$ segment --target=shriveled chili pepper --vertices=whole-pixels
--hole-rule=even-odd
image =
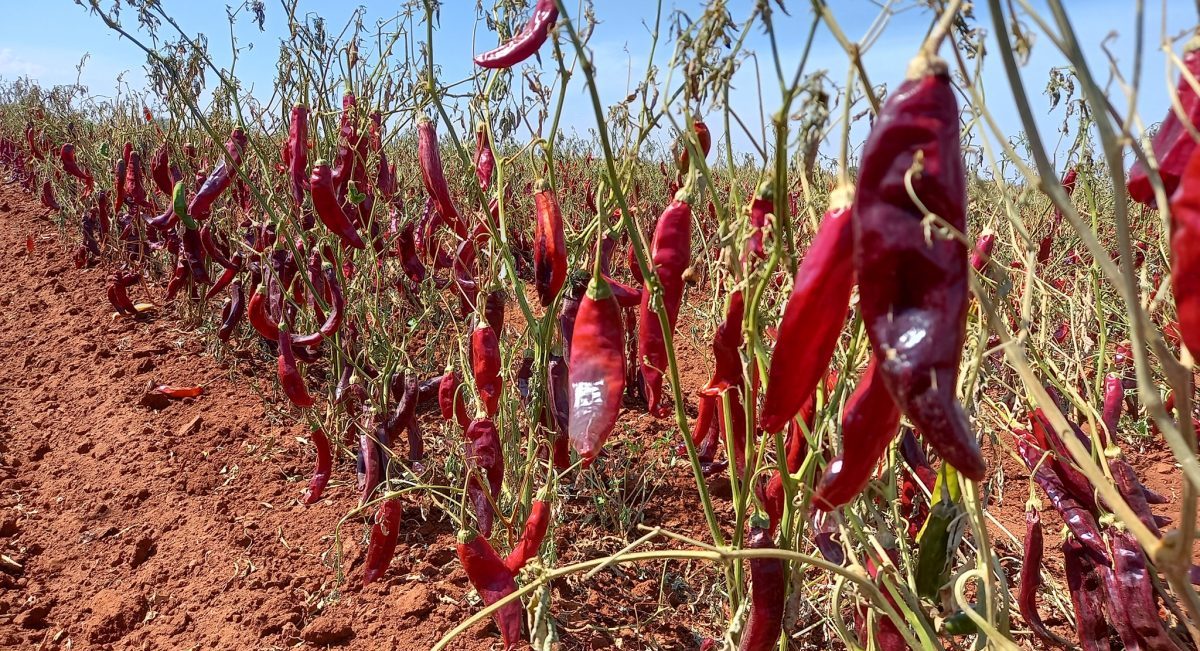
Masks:
[[[843,452],[828,464],[812,501],[817,508],[828,511],[847,503],[862,491],[888,445],[898,433],[900,413],[884,383],[877,359],[873,356],[863,376],[848,401],[843,414],[842,429]]]
[[[206,179],[193,198],[188,206],[188,214],[194,219],[204,221],[211,213],[212,206],[219,197],[232,183],[237,167],[241,164],[243,151],[248,142],[245,132],[239,127],[235,127],[225,144],[226,157],[222,158],[213,171]]]
[[[767,216],[774,213],[774,204],[772,190],[772,182],[768,180],[761,183],[749,207],[749,215],[750,235],[747,241],[746,248],[749,254],[761,259],[766,258],[766,252],[764,246],[764,234],[767,224]],[[687,155],[685,149],[684,158]]]
[[[488,293],[484,306],[484,312],[485,320],[498,337],[503,333],[504,320],[507,297],[504,289],[497,289]]]
[[[812,394],[829,365],[846,318],[854,277],[852,262],[853,238],[851,211],[853,188],[844,187],[834,193],[819,230],[798,269],[779,329],[768,377],[768,384],[760,420],[762,426],[768,433],[781,430]]]
[[[1023,542],[1023,558],[1020,570],[1018,596],[1017,601],[1020,614],[1030,628],[1039,639],[1051,646],[1058,646],[1059,638],[1050,632],[1044,623],[1037,609],[1037,593],[1042,581],[1040,574],[1044,551],[1044,540],[1039,511],[1027,505],[1025,514],[1026,530]]]
[[[1109,641],[1109,627],[1103,612],[1104,595],[1101,577],[1096,570],[1096,563],[1104,564],[1108,561],[1102,557],[1099,561],[1091,556],[1084,545],[1074,538],[1068,538],[1063,544],[1064,567],[1068,585],[1075,611],[1078,641],[1084,651],[1106,651],[1110,648]]]
[[[553,191],[544,179],[538,179],[535,185],[535,215],[534,263],[535,285],[541,306],[548,306],[557,296],[565,283],[567,275],[567,251],[562,216],[558,201]]]
[[[316,332],[306,335],[296,337],[293,341],[293,346],[311,346],[320,344],[324,339],[332,337],[340,328],[344,318],[345,302],[340,286],[336,279],[336,273],[331,265],[326,265],[321,273],[322,283],[329,291],[329,298],[331,308],[324,321]]]
[[[481,188],[485,193],[490,189],[495,165],[495,159],[485,123],[478,123],[475,130],[476,144],[476,151],[474,159],[476,175]]]
[[[690,263],[692,214],[689,189],[679,191],[658,219],[651,249],[651,260],[662,288],[662,300],[667,316],[668,325],[673,333],[676,326],[684,288],[683,275]],[[664,417],[668,411],[662,401],[664,373],[669,364],[665,338],[656,310],[651,309],[652,293],[646,290],[643,294],[639,314],[639,334],[638,341],[642,375],[644,379],[650,413],[657,417]]]
[[[35,128],[32,119],[26,123],[25,132],[26,141],[29,147],[31,156],[35,159],[40,161],[44,159],[44,155],[41,149],[37,143]]]
[[[298,370],[290,336],[286,324],[281,324],[278,329],[279,354],[278,359],[278,378],[285,394],[294,405],[303,408],[312,406],[315,402],[306,389],[303,377]]]
[[[718,327],[713,337],[712,348],[715,361],[715,368],[712,378],[700,392],[706,395],[718,395],[731,388],[741,388],[745,382],[741,356],[739,348],[742,342],[742,323],[744,312],[744,300],[742,290],[737,290],[730,295],[729,304],[724,321]]]
[[[290,110],[289,132],[286,144],[285,161],[289,173],[291,197],[295,208],[299,209],[304,203],[307,167],[308,127],[307,121],[308,115],[308,107],[301,104],[294,104]]]
[[[159,191],[165,195],[170,196],[175,182],[171,177],[169,157],[167,143],[164,141],[157,147],[152,155],[150,168],[152,180]]]
[[[1121,378],[1114,373],[1108,373],[1105,378],[1102,408],[1102,422],[1106,431],[1107,440],[1116,440],[1117,427],[1120,417],[1124,400],[1124,386]]]
[[[551,517],[551,509],[544,493],[538,495],[531,504],[531,510],[517,544],[505,560],[505,565],[513,575],[520,571],[528,561],[536,556],[547,533]]]
[[[1096,513],[1095,490],[1085,476],[1074,466],[1068,449],[1055,430],[1042,410],[1039,408],[1033,411],[1030,419],[1035,439],[1042,448],[1054,452],[1047,462],[1068,493],[1090,512]],[[1090,453],[1092,443],[1077,427],[1074,423],[1069,423],[1074,431],[1076,437]]]
[[[460,530],[457,540],[457,553],[469,580],[486,606],[491,605],[516,591],[516,584],[512,573],[496,553],[485,536],[473,531]],[[506,650],[516,648],[524,639],[524,621],[523,610],[519,600],[513,600],[493,613],[493,617],[500,631]]]
[[[309,180],[314,209],[318,217],[327,228],[337,236],[345,246],[358,249],[364,249],[365,245],[351,219],[337,199],[330,168],[324,160],[318,159],[314,164],[311,176]]]
[[[1133,467],[1123,457],[1116,457],[1108,460],[1108,464],[1115,485],[1122,496],[1141,522],[1153,533],[1157,536],[1162,536],[1140,482]]]
[[[386,572],[394,555],[398,537],[398,531],[403,508],[399,498],[385,500],[380,507],[371,530],[368,547],[364,564],[363,585],[367,585],[381,578]]]
[[[161,395],[176,399],[195,397],[199,396],[203,394],[203,386],[197,386],[159,385],[151,389],[150,393]]]
[[[502,69],[509,68],[522,62],[537,52],[549,35],[549,30],[557,20],[558,10],[554,0],[537,0],[530,19],[517,34],[505,43],[494,49],[474,56],[475,65],[489,69]]]
[[[199,230],[200,240],[206,254],[225,269],[239,267],[227,255],[227,251],[215,241],[213,234],[213,224],[210,222],[204,224]]]
[[[553,421],[554,436],[553,447],[553,462],[556,468],[561,470],[570,466],[569,411],[569,371],[567,361],[562,357],[551,353],[547,366],[547,374],[549,397],[549,412]]]
[[[1200,351],[1200,155],[1192,153],[1188,159],[1177,191],[1172,198],[1170,206],[1170,253],[1172,288],[1176,306],[1179,336],[1190,351]],[[1200,50],[1192,50],[1187,55],[1191,60],[1188,67],[1200,73]],[[1185,132],[1180,135],[1180,144],[1195,149],[1191,137]],[[1200,99],[1193,94],[1194,116],[1200,118]],[[1159,133],[1166,128],[1165,122]],[[1187,84],[1181,80],[1181,85]]]
[[[312,504],[319,500],[331,476],[333,456],[328,438],[321,427],[312,431],[311,435],[316,451],[316,461],[313,473],[302,501],[305,505]]]
[[[495,512],[491,503],[499,497],[503,482],[504,468],[502,449],[497,429],[490,419],[485,418],[473,420],[467,428],[465,434],[468,440],[467,451],[468,469],[472,470],[472,476],[466,489],[473,505],[480,533],[487,537],[491,535]],[[477,473],[483,474],[487,481],[487,487],[483,485]]]
[[[784,562],[779,558],[756,557],[750,559],[750,612],[738,647],[739,651],[769,651],[778,647],[784,613],[787,579]],[[746,546],[749,549],[773,549],[775,545],[761,518],[757,518],[752,523]]]
[[[461,237],[466,235],[466,228],[453,204],[445,177],[439,149],[435,126],[427,117],[421,116],[417,121],[418,144],[418,161],[424,186],[437,211]]]
[[[182,250],[192,278],[196,283],[211,284],[211,280],[208,273],[205,254],[198,230],[191,228],[184,227],[181,234]]]
[[[240,324],[245,312],[243,289],[241,283],[235,282],[230,287],[230,296],[222,307],[221,318],[221,324],[218,330],[218,337],[223,341],[228,341],[236,327]]]
[[[132,315],[137,314],[137,310],[134,304],[127,294],[126,286],[118,275],[113,275],[110,278],[107,288],[107,295],[110,302],[120,315]]]
[[[563,357],[570,360],[575,323],[580,305],[588,287],[589,277],[587,273],[582,271],[577,271],[570,274],[560,309],[558,322],[563,342]]]
[[[402,268],[409,279],[416,283],[422,282],[427,277],[427,270],[417,254],[414,237],[414,222],[409,222],[400,231],[396,239],[397,255],[401,261]]]
[[[1053,209],[1053,214],[1050,224],[1049,232],[1041,239],[1036,258],[1038,264],[1044,264],[1050,259],[1054,240],[1064,217],[1062,211],[1056,204]],[[1077,169],[1072,167],[1065,175],[1061,183],[1069,198],[1073,193],[1076,185],[1077,175]]]
[[[461,427],[467,427],[471,421],[467,413],[467,409],[465,399],[461,390],[461,380],[457,372],[447,369],[439,384],[438,393],[438,402],[442,418],[446,420],[455,419]]]
[[[1036,448],[1022,433],[1017,432],[1016,441],[1019,454],[1034,474],[1033,479],[1045,493],[1079,543],[1083,545],[1094,562],[1107,563],[1105,550],[1097,524],[1092,514],[1067,492],[1061,480],[1048,462],[1042,462],[1043,450]]]
[[[360,499],[360,505],[368,503],[382,480],[381,450],[378,440],[387,435],[381,426],[378,426],[373,418],[368,418],[366,424],[368,428],[359,435],[359,446],[358,453],[360,468],[360,474],[359,483],[361,488]]]
[[[241,270],[242,258],[240,254],[234,254],[233,265],[225,269],[222,274],[205,295],[205,301],[210,299],[230,285]]]
[[[60,206],[55,197],[50,181],[48,179],[43,183],[40,198],[41,205],[46,209],[54,211],[60,210]]]
[[[624,355],[620,310],[607,282],[600,275],[593,275],[580,305],[573,329],[573,340],[569,363],[570,407],[569,432],[572,445],[580,456],[590,461],[596,457],[613,429],[620,410],[625,382]]]
[[[84,182],[85,186],[85,191],[84,196],[90,195],[94,189],[94,179],[90,173],[80,168],[76,159],[76,153],[74,144],[70,143],[64,143],[60,149],[60,160],[64,169],[68,174],[77,178]]]
[[[1151,141],[1151,146],[1167,198],[1171,198],[1188,174],[1185,169],[1196,148],[1193,138],[1173,105],[1168,111]],[[1190,125],[1200,124],[1200,100],[1187,77],[1200,77],[1200,37],[1193,37],[1184,47],[1183,64],[1189,74],[1181,74],[1177,83],[1176,93],[1180,107]],[[1131,199],[1150,207],[1155,207],[1154,193],[1146,170],[1139,159],[1130,168],[1126,185]],[[1173,216],[1176,210],[1172,207]]]
[[[488,418],[494,417],[498,409],[502,387],[500,350],[496,332],[485,323],[476,328],[472,333],[471,344],[471,358],[473,375],[477,390]]]
[[[945,460],[970,479],[982,481],[986,469],[982,454],[955,394],[959,360],[964,342],[968,301],[966,248],[956,240],[930,235],[924,211],[934,213],[959,232],[966,232],[966,177],[959,139],[959,116],[945,61],[932,57],[910,63],[908,79],[887,99],[865,144],[854,211],[854,263],[860,289],[860,307],[882,376],[897,405]]]
[[[696,119],[693,123],[695,136],[701,152],[705,157],[709,153],[711,146],[711,135],[707,126],[702,120]],[[677,167],[681,175],[685,173],[690,169],[690,154],[688,149],[681,141],[677,148],[678,154],[676,158]]]
[[[1125,613],[1140,642],[1148,649],[1155,651],[1178,651],[1179,647],[1168,636],[1158,615],[1158,608],[1155,600],[1153,584],[1148,573],[1142,548],[1128,532],[1119,532],[1111,537],[1114,564],[1112,570],[1123,599],[1112,605]]]

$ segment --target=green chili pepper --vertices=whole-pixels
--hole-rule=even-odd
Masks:
[[[187,204],[188,206],[186,187],[182,180],[176,182],[172,194],[172,204],[174,213],[183,223],[188,230],[198,230],[198,225],[187,212]]]

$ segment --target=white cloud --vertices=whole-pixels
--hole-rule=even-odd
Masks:
[[[0,76],[11,78],[26,76],[36,79],[42,76],[46,69],[41,65],[14,53],[11,48],[0,48]]]

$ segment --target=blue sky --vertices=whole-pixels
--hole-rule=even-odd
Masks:
[[[0,26],[0,79],[28,75],[46,85],[73,83],[80,58],[89,55],[80,80],[96,95],[111,94],[119,74],[135,89],[144,85],[143,56],[133,44],[121,40],[73,0],[42,0],[34,2],[8,2]],[[650,0],[603,0],[595,3],[600,24],[592,41],[602,99],[608,104],[628,94],[630,69],[635,81],[645,68],[654,3]],[[1130,0],[1065,0],[1094,72],[1107,66],[1101,46],[1106,43],[1127,78],[1132,67],[1134,11]],[[475,0],[448,0],[443,3],[441,29],[435,36],[436,58],[447,79],[461,79],[469,74],[471,53],[491,47],[495,38],[477,18]],[[864,57],[874,83],[897,84],[928,25],[929,13],[903,0],[884,31]],[[278,2],[267,1],[267,31],[262,33],[247,20],[240,21],[235,32],[241,46],[255,46],[241,54],[237,75],[266,95],[270,92],[279,36],[286,25]],[[1164,18],[1160,2],[1147,2],[1147,48],[1139,108],[1147,124],[1158,121],[1167,109],[1165,60],[1160,48]],[[161,0],[166,9],[187,31],[206,33],[219,64],[228,61],[229,31],[224,2]],[[1049,101],[1041,94],[1051,68],[1065,63],[1045,37],[1036,39],[1032,58],[1023,72],[1026,88],[1036,105],[1045,140],[1053,147],[1063,111],[1049,112]],[[784,67],[791,71],[799,59],[810,18],[807,0],[790,0],[791,18],[776,14]],[[1010,136],[1020,131],[998,56],[988,58],[984,74],[989,109]],[[877,17],[879,4],[865,0],[831,1],[836,18],[850,38],[859,38]],[[844,83],[847,59],[823,26],[810,56],[809,70],[825,69],[838,85]],[[753,64],[748,64],[735,80],[734,107],[756,131],[760,117]],[[765,36],[757,29],[748,42],[748,49],[761,53],[765,112],[768,118],[778,102]],[[331,29],[339,28],[357,5],[333,0],[300,0],[300,11],[325,16]],[[592,113],[578,82],[567,101],[566,126],[582,133],[595,126]],[[1165,24],[1179,26],[1179,31],[1165,34],[1172,38],[1196,22],[1195,4],[1189,0],[1167,1]],[[399,2],[367,3],[366,24],[394,14]],[[664,0],[664,6],[697,15],[702,1]],[[751,5],[750,0],[729,0],[736,19],[743,17]],[[977,10],[980,25],[990,26],[984,7]],[[1126,102],[1113,87],[1114,102],[1121,107]],[[663,62],[670,48],[659,47]],[[749,144],[738,136],[739,149]],[[856,145],[865,133],[855,132]]]

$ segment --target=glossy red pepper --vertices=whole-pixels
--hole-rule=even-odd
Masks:
[[[864,147],[854,210],[854,263],[860,290],[860,307],[883,379],[898,406],[942,457],[966,477],[979,482],[987,470],[979,446],[955,394],[960,356],[964,345],[968,294],[967,248],[954,239],[929,234],[924,209],[938,216],[959,232],[966,232],[966,173],[961,153],[959,112],[945,62],[938,58],[914,60],[904,83],[887,98]],[[910,189],[923,205],[919,208],[910,196]]]
[[[1151,141],[1151,146],[1167,197],[1171,198],[1187,173],[1185,169],[1196,148],[1195,142],[1173,105],[1168,111]],[[1148,175],[1140,160],[1135,160],[1130,170],[1126,185],[1131,199],[1153,208],[1156,203]],[[1176,91],[1180,107],[1188,122],[1193,125],[1200,124],[1200,99],[1188,80],[1188,75],[1181,74],[1177,83]],[[1200,38],[1195,37],[1184,46],[1183,64],[1191,76],[1200,78]]]
[[[208,217],[211,213],[212,206],[222,193],[232,184],[237,167],[241,164],[243,151],[248,141],[244,131],[239,127],[235,127],[225,145],[225,149],[227,156],[222,158],[213,171],[206,179],[189,204],[187,212],[195,220],[202,221]]]
[[[531,503],[531,510],[517,544],[505,560],[505,565],[514,576],[528,561],[536,556],[547,533],[551,517],[551,508],[544,496],[540,496]]]
[[[364,249],[365,245],[351,219],[337,199],[330,168],[325,161],[319,159],[314,164],[311,176],[309,180],[314,209],[322,223],[341,240],[345,246],[358,249]]]
[[[507,42],[492,50],[474,56],[475,65],[489,69],[502,69],[511,67],[520,63],[534,54],[548,38],[549,30],[557,20],[558,10],[554,0],[537,0],[532,15],[524,27]]]
[[[1177,314],[1178,331],[1181,339],[1190,351],[1200,351],[1200,155],[1193,153],[1188,160],[1177,190],[1171,200],[1170,247],[1171,279]],[[1188,53],[1200,73],[1200,51],[1193,51]],[[1191,137],[1185,132],[1182,137],[1189,147],[1194,147]],[[1197,117],[1200,117],[1200,100],[1193,95],[1192,99],[1196,103]]]
[[[534,269],[535,285],[540,302],[543,307],[550,305],[558,295],[566,281],[567,273],[567,251],[563,221],[557,198],[553,191],[543,179],[536,181],[534,198],[535,210]]]
[[[516,584],[513,576],[485,537],[473,531],[460,531],[458,535],[457,552],[468,578],[485,605],[491,605],[516,591]],[[500,631],[506,650],[517,648],[524,639],[524,612],[519,599],[515,599],[495,612],[493,617]]]
[[[316,428],[311,434],[316,451],[316,461],[313,473],[302,501],[305,505],[312,504],[319,500],[331,476],[333,456],[329,440],[322,428]]]
[[[787,587],[787,577],[783,560],[779,558],[758,557],[749,559],[750,571],[750,611],[738,646],[739,651],[768,651],[778,648],[782,627]],[[746,545],[747,549],[775,549],[774,544],[769,532],[759,522],[758,526],[752,525]]]
[[[898,433],[900,413],[883,381],[876,358],[872,357],[865,373],[846,404],[842,422],[842,453],[828,464],[813,499],[814,507],[828,511],[847,503],[862,491],[887,447]]]
[[[764,431],[779,432],[796,414],[809,398],[828,369],[846,318],[855,277],[852,264],[853,238],[851,211],[853,188],[844,187],[831,195],[831,202],[812,244],[797,270],[793,286],[781,320],[768,376],[768,383],[760,421]]]
[[[974,271],[982,273],[984,270],[989,260],[996,241],[996,233],[988,229],[978,237],[970,258],[970,265]]]
[[[672,203],[662,212],[657,224],[650,253],[652,264],[662,287],[662,301],[666,311],[668,324],[673,334],[676,326],[684,288],[683,274],[690,264],[692,215],[688,189],[679,191]],[[656,310],[651,309],[651,292],[643,292],[639,316],[639,331],[638,344],[641,357],[641,369],[645,385],[650,413],[656,417],[663,417],[669,412],[663,402],[663,380],[668,364],[666,341]]]
[[[501,377],[501,363],[498,339],[495,330],[483,323],[472,332],[471,345],[471,358],[473,375],[478,393],[488,418],[493,418],[498,410],[503,381]]]
[[[1105,550],[1097,524],[1092,514],[1067,492],[1061,480],[1047,460],[1043,462],[1043,451],[1035,446],[1027,439],[1028,435],[1018,431],[1016,439],[1019,454],[1032,471],[1036,468],[1033,476],[1035,481],[1043,490],[1078,542],[1083,545],[1094,562],[1107,563]]]
[[[268,313],[268,298],[265,285],[260,285],[258,289],[250,299],[248,311],[248,319],[252,327],[263,337],[270,340],[277,340],[279,336],[279,326]]]
[[[1029,627],[1039,639],[1052,646],[1056,646],[1059,640],[1046,627],[1037,609],[1037,592],[1042,583],[1040,574],[1044,551],[1044,541],[1040,517],[1037,509],[1027,508],[1025,515],[1026,523],[1026,531],[1023,542],[1023,558],[1020,571],[1018,596],[1017,600],[1020,613]]]
[[[623,333],[621,326],[620,309],[607,283],[602,277],[593,276],[582,299],[573,329],[573,341],[569,363],[569,432],[572,445],[579,455],[589,461],[595,458],[615,426],[621,407],[625,381]]]

